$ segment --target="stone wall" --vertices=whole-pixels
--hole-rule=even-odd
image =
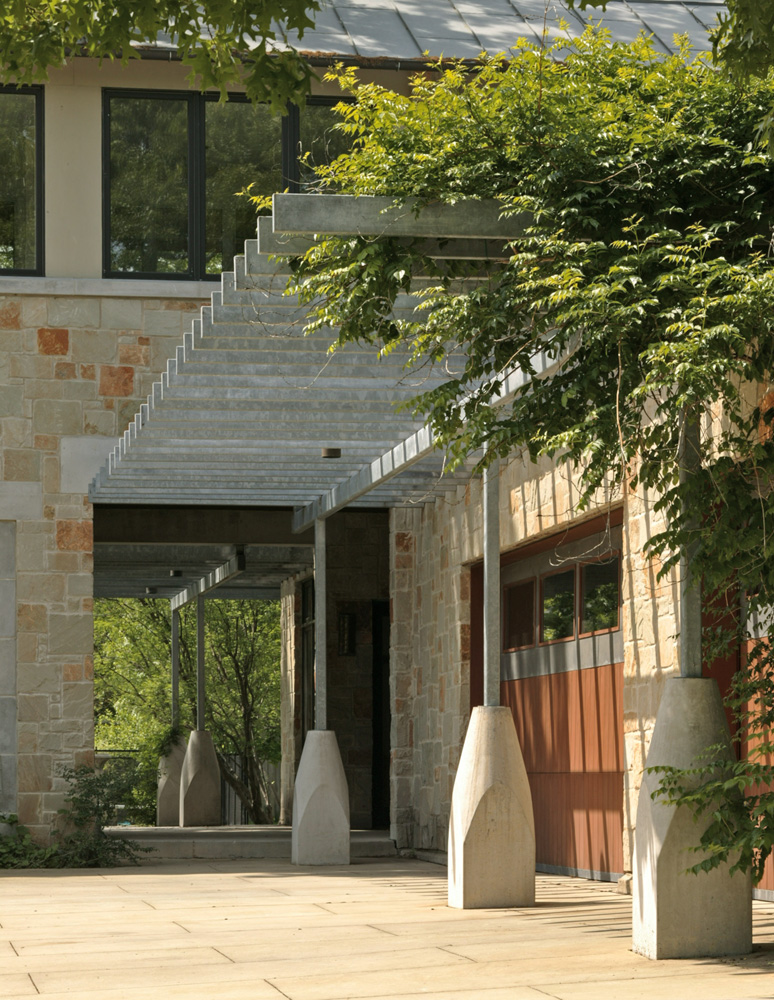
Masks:
[[[393,510],[391,517],[390,552],[393,615],[391,661],[392,735],[392,834],[401,848],[445,850],[452,788],[469,717],[470,691],[470,565],[482,558],[481,484],[476,482],[419,510]],[[613,504],[624,504],[623,623],[625,656],[624,719],[625,768],[624,809],[624,867],[630,868],[631,842],[643,764],[651,736],[664,679],[678,668],[675,648],[677,587],[675,573],[657,582],[659,566],[643,555],[644,540],[658,528],[649,499],[633,493],[601,495],[597,506],[579,515],[577,482],[568,466],[543,460],[536,466],[517,458],[503,465],[500,477],[501,552],[505,552],[595,516]]]
[[[1,747],[4,808],[15,798],[15,810],[36,836],[45,840],[63,802],[62,768],[92,761],[93,743],[92,511],[86,497],[89,480],[158,378],[202,301],[102,296],[20,295],[0,298],[0,395],[0,544],[3,554],[0,587],[15,589],[12,615],[0,613],[0,712],[16,718],[16,743],[4,726]],[[10,772],[16,771],[19,795],[14,796]],[[15,574],[8,555],[13,549]]]

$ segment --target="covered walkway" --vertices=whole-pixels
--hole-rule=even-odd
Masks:
[[[453,1000],[597,1000],[657,998],[664,1000],[742,1000],[774,996],[774,904],[755,902],[755,951],[744,958],[652,962],[631,953],[631,897],[618,895],[610,885],[556,876],[538,875],[536,908],[517,910],[462,910],[446,907],[446,869],[411,859],[354,862],[351,866],[311,869],[267,858],[259,861],[148,863],[138,868],[57,872],[2,872],[0,885],[0,995],[7,1000],[41,995],[52,1000],[158,1000],[159,996],[189,1000],[336,1000],[366,998]]]

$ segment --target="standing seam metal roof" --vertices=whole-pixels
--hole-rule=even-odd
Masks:
[[[695,0],[681,3],[674,0],[609,0],[606,10],[571,10],[559,0],[332,0],[316,15],[316,26],[301,37],[280,29],[280,36],[286,43],[306,53],[367,60],[382,59],[420,60],[424,57],[475,58],[484,50],[492,54],[509,51],[521,36],[539,45],[545,29],[549,42],[581,35],[590,21],[603,24],[617,41],[632,42],[640,33],[653,34],[658,51],[675,52],[674,36],[686,34],[697,51],[709,50],[708,31],[726,5],[718,0]]]

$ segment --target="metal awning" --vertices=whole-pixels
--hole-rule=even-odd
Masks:
[[[94,504],[150,504],[294,506],[296,531],[356,500],[359,506],[387,507],[429,502],[440,492],[454,490],[468,479],[468,472],[444,473],[444,455],[435,448],[430,429],[404,408],[418,392],[449,380],[463,360],[452,356],[442,365],[407,368],[408,355],[395,351],[379,357],[375,346],[349,345],[332,353],[333,330],[304,336],[305,309],[285,293],[287,270],[269,259],[257,242],[251,242],[201,314],[89,492]],[[385,233],[400,237],[427,236],[432,232],[459,240],[463,253],[489,239],[497,247],[519,227],[511,220],[500,220],[497,203],[461,204],[433,212],[429,223],[409,209],[393,210],[390,199],[285,195],[276,197],[271,249],[283,233],[313,235],[313,231]],[[396,302],[397,315],[412,316],[419,300],[406,294]]]

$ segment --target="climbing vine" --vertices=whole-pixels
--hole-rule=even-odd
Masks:
[[[415,365],[456,363],[455,375],[415,399],[415,410],[430,422],[452,465],[482,447],[483,463],[521,451],[533,459],[562,456],[575,465],[586,506],[604,485],[645,493],[666,526],[647,542],[665,574],[689,548],[708,605],[731,593],[733,611],[704,633],[706,659],[748,639],[747,622],[774,605],[773,450],[769,388],[774,357],[774,271],[770,252],[774,214],[774,160],[754,139],[756,127],[772,103],[774,88],[768,78],[739,86],[684,47],[674,56],[660,55],[646,38],[613,45],[604,31],[589,29],[582,38],[547,50],[521,41],[512,60],[483,60],[475,72],[459,65],[416,76],[408,97],[357,80],[351,69],[333,74],[358,100],[339,109],[353,148],[321,171],[322,182],[348,194],[392,196],[397,204],[497,199],[519,235],[511,242],[506,262],[489,267],[485,280],[464,284],[465,265],[441,266],[416,246],[389,239],[323,238],[295,266],[295,288],[311,307],[309,329],[337,328],[338,343],[367,342],[383,353],[407,345]],[[742,760],[723,771],[723,802],[717,806],[717,772],[707,772],[697,792],[674,777],[669,795],[689,795],[695,808],[720,810],[703,843],[710,852],[705,868],[729,857],[759,874],[774,832],[774,792],[750,793],[770,778],[768,728],[774,718],[766,628],[734,690],[744,744]],[[681,436],[690,421],[701,425],[701,456],[693,475],[680,475]],[[395,318],[392,307],[397,295],[411,291],[419,274],[432,279],[422,293],[419,318]],[[525,389],[503,402],[500,397],[506,378],[517,367],[532,377]]]

